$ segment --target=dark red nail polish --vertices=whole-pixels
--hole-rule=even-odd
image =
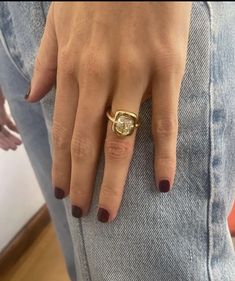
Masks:
[[[103,208],[99,208],[98,212],[97,217],[100,222],[107,222],[109,218],[109,214],[107,210]]]
[[[77,218],[83,217],[82,216],[82,209],[80,207],[73,205],[72,208],[72,215]]]
[[[65,196],[65,194],[63,190],[57,187],[55,187],[54,192],[55,197],[58,199],[63,199]]]
[[[170,188],[170,182],[167,180],[161,180],[159,184],[159,188],[160,192],[165,192],[163,193],[168,192],[169,192]]]
[[[27,93],[24,98],[27,100],[28,97],[30,93],[31,89],[31,87],[29,87],[29,89]]]

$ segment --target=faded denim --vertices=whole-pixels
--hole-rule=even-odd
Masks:
[[[181,88],[179,104],[179,132],[177,142],[177,170],[173,189],[170,193],[162,194],[155,187],[153,164],[154,147],[151,132],[151,99],[144,102],[139,110],[142,124],[138,129],[133,158],[130,167],[123,197],[118,215],[112,223],[104,224],[97,221],[96,217],[100,185],[102,180],[105,153],[101,153],[91,207],[89,215],[77,220],[70,215],[70,202],[65,199],[68,221],[72,236],[79,281],[135,281],[139,280],[158,281],[235,281],[235,256],[226,218],[231,210],[235,194],[235,91],[235,2],[193,2],[188,53],[186,69]],[[46,98],[48,117],[53,114],[53,96]],[[27,72],[31,73],[30,66],[26,65]]]
[[[48,208],[58,238],[60,243],[62,252],[64,256],[67,268],[71,281],[77,281],[74,260],[74,254],[72,241],[65,210],[64,204],[55,198],[51,183],[51,154],[48,139],[48,132],[42,107],[40,103],[30,104],[25,101],[24,96],[27,92],[29,87],[29,81],[26,80],[13,61],[11,57],[8,56],[0,40],[0,85],[9,104],[11,111],[21,135],[24,145],[37,179]],[[22,204],[27,204],[27,202],[22,202]],[[20,188],[24,188],[23,186],[19,186]]]

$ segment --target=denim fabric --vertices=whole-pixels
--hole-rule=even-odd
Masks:
[[[6,2],[2,1],[4,2],[0,2],[0,28],[3,34],[4,40],[11,55],[16,65],[20,68],[23,75],[29,80],[32,75],[34,62],[35,52],[37,51],[41,37],[43,33],[46,17],[47,12],[51,1],[40,2],[42,1],[33,1],[29,2],[25,1],[18,2],[14,1],[12,2],[8,1]]]
[[[210,46],[211,46],[210,59],[210,104],[211,112],[210,114],[211,138],[210,178],[210,197],[208,214],[209,238],[208,248],[210,263],[210,276],[216,280],[235,280],[235,256],[234,252],[232,253],[230,238],[226,218],[231,210],[235,194],[235,98],[235,3],[223,2],[216,3],[214,2],[209,2],[209,8],[211,23]]]
[[[130,167],[118,216],[112,223],[104,224],[97,221],[96,217],[100,187],[102,180],[104,164],[104,152],[102,151],[98,167],[91,206],[88,216],[76,219],[70,215],[70,204],[68,199],[65,200],[68,222],[70,227],[78,272],[78,281],[135,281],[139,280],[162,281],[235,281],[235,255],[227,223],[227,217],[232,207],[235,193],[235,183],[234,179],[235,169],[235,78],[235,4],[231,2],[193,2],[188,53],[186,69],[181,88],[179,104],[179,132],[177,142],[177,170],[173,189],[170,193],[162,194],[155,187],[153,164],[154,146],[151,134],[151,99],[144,102],[139,110],[142,124],[138,129],[133,158]],[[50,119],[46,122],[50,127],[53,110],[53,94],[47,98],[45,111]]]
[[[11,111],[21,135],[25,147],[39,184],[43,195],[47,204],[62,249],[66,262],[69,274],[72,281],[77,281],[74,260],[73,247],[72,242],[64,206],[62,202],[55,199],[51,183],[51,156],[48,138],[48,134],[43,113],[42,108],[40,103],[34,104],[30,104],[25,101],[24,96],[28,90],[29,84],[21,74],[8,56],[0,40],[0,84],[9,104]],[[22,202],[23,204],[27,202]]]

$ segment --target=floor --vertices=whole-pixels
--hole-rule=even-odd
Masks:
[[[1,281],[65,281],[69,281],[66,271],[63,258],[57,241],[56,239],[54,229],[50,223],[42,232],[25,254],[20,258],[17,264],[8,272],[3,276],[0,277]]]
[[[52,224],[49,224],[42,232],[25,254],[21,257],[16,265],[8,272],[3,276],[1,276],[1,281],[65,281],[69,281],[66,271],[63,258],[58,244]],[[233,239],[234,248],[235,246],[235,239]]]

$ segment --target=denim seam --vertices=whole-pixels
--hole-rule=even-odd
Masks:
[[[0,31],[0,41],[1,41],[6,53],[8,56],[10,60],[13,64],[19,73],[25,80],[29,82],[29,80],[24,74],[15,62],[11,55],[10,51],[9,50],[4,36],[1,30]]]
[[[81,240],[82,240],[80,244],[82,249],[83,249],[83,254],[81,255],[82,259],[82,265],[84,265],[86,274],[86,281],[92,281],[91,278],[90,270],[89,267],[87,257],[85,244],[83,231],[82,222],[82,218],[78,220],[78,222],[80,230]]]
[[[45,11],[43,6],[43,2],[40,2],[41,9],[43,14],[44,22],[44,27],[46,23],[46,21],[47,15],[46,17]]]
[[[213,165],[212,167],[213,157],[214,138],[213,131],[213,118],[212,120],[213,114],[213,87],[212,66],[213,60],[212,53],[213,55],[212,46],[212,39],[213,35],[212,32],[213,28],[212,23],[212,16],[213,16],[211,7],[209,2],[207,0],[206,2],[206,6],[208,11],[209,21],[209,41],[210,39],[209,46],[210,46],[209,51],[209,90],[209,125],[209,161],[208,169],[209,175],[209,192],[208,190],[209,195],[207,213],[207,226],[208,230],[207,263],[208,279],[209,281],[213,281],[211,263],[213,237],[212,236],[212,224],[211,220],[212,210],[212,204],[214,196],[213,189],[214,184],[213,177]]]

